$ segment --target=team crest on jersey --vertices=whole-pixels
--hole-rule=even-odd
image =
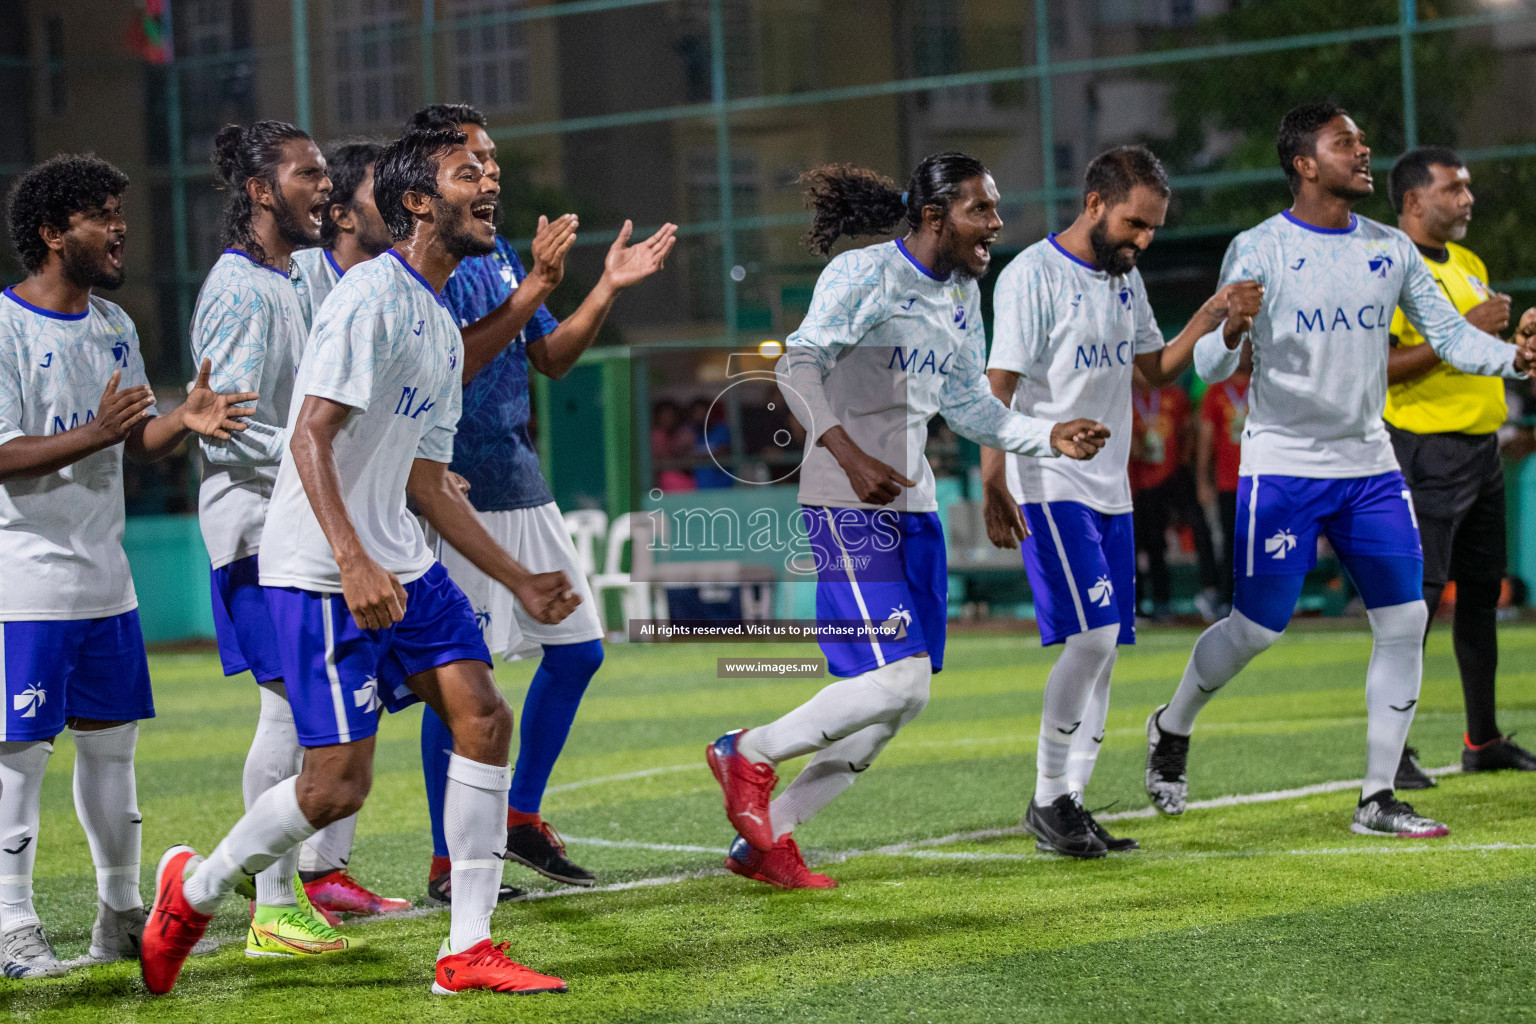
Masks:
[[[1101,575],[1093,585],[1087,590],[1089,601],[1101,607],[1109,607],[1114,594],[1113,584],[1109,577]]]
[[[382,706],[382,702],[378,694],[378,683],[376,678],[370,677],[363,684],[354,694],[354,706],[366,713],[377,712]]]
[[[1296,548],[1298,542],[1296,536],[1290,531],[1286,529],[1281,529],[1274,535],[1265,540],[1265,552],[1277,560],[1284,560],[1288,552]]]
[[[1383,242],[1369,243],[1366,247],[1366,254],[1370,271],[1379,278],[1385,278],[1395,264],[1389,253],[1387,244]]]
[[[35,718],[38,710],[46,701],[46,690],[34,684],[13,697],[13,711],[20,712],[20,718]]]
[[[126,341],[121,341],[113,344],[112,349],[113,358],[115,363],[123,367],[127,367],[128,363],[127,354],[128,356],[129,347]]]
[[[1131,299],[1131,292],[1128,287],[1122,286],[1118,293],[1119,299],[1122,305],[1129,306]]]

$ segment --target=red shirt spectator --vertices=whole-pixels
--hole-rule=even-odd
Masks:
[[[1238,374],[1220,383],[1210,386],[1203,396],[1200,412],[1201,422],[1212,425],[1212,463],[1216,490],[1223,492],[1234,492],[1238,489],[1242,434],[1248,411],[1248,374]]]
[[[1183,461],[1186,430],[1191,412],[1190,402],[1183,389],[1174,384],[1153,390],[1138,386],[1133,389],[1133,429],[1129,475],[1133,492],[1153,488],[1164,482],[1176,471]]]

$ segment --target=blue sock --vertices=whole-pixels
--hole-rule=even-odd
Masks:
[[[434,857],[445,857],[449,855],[443,820],[445,794],[449,761],[453,746],[452,736],[444,722],[430,707],[424,706],[420,740],[422,767],[426,791],[433,842]]]
[[[538,813],[550,773],[563,748],[581,700],[590,680],[603,662],[602,641],[593,640],[577,644],[545,646],[543,660],[533,678],[526,696],[520,726],[520,743],[508,804],[513,810],[527,814]]]

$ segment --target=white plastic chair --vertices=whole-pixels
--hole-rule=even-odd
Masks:
[[[591,578],[597,571],[596,554],[608,530],[608,517],[604,511],[592,509],[583,509],[563,513],[564,524],[578,555],[578,563],[583,574]]]
[[[632,512],[615,517],[608,531],[603,572],[590,575],[589,583],[606,630],[607,624],[603,594],[610,589],[623,591],[622,610],[626,628],[609,633],[610,641],[628,640],[627,622],[632,619],[665,618],[664,594],[658,606],[663,609],[658,615],[653,608],[653,587],[650,583],[633,580],[633,572],[622,571],[625,546],[631,546],[631,568],[643,568],[651,562],[651,554],[647,549],[656,520],[643,513]],[[666,529],[666,517],[658,517],[664,534]]]

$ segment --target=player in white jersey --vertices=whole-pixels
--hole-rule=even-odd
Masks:
[[[42,782],[54,739],[67,725],[75,734],[74,801],[96,866],[98,910],[89,952],[97,961],[137,957],[145,916],[138,888],[141,832],[134,767],[138,720],[155,716],[136,595],[124,549],[123,454],[144,462],[170,455],[191,431],[227,440],[241,430],[254,394],[216,395],[209,389],[207,363],[183,405],[161,417],[148,383],[134,325],[118,306],[92,293],[121,286],[126,227],[121,200],[129,179],[110,164],[91,156],[58,156],[30,170],[12,189],[9,206],[10,237],[28,277],[0,296],[0,579],[0,897],[4,973],[14,978],[60,975],[67,971],[51,950],[31,900]]]
[[[707,759],[724,793],[728,819],[738,832],[725,863],[733,872],[785,888],[826,888],[836,881],[807,870],[791,832],[851,785],[899,730],[927,706],[931,676],[942,668],[946,629],[947,567],[932,470],[923,455],[929,419],[940,413],[955,432],[984,444],[1028,455],[1093,458],[1110,434],[1103,425],[1083,418],[1060,424],[1012,412],[990,393],[984,373],[985,343],[978,285],[1001,225],[993,179],[979,160],[957,153],[940,153],[919,163],[904,193],[875,172],[839,165],[820,168],[803,177],[815,215],[809,243],[824,256],[841,235],[889,234],[905,221],[905,238],[840,254],[821,272],[804,322],[788,339],[777,367],[781,390],[807,435],[798,500],[818,572],[817,617],[826,625],[854,624],[861,632],[854,642],[822,641],[830,673],[841,678],[791,713],[764,726],[727,733],[707,748]],[[780,762],[812,752],[820,752],[778,798],[770,802]]]
[[[1068,229],[1029,246],[1000,273],[994,296],[995,330],[987,373],[995,395],[1019,413],[1048,419],[1083,413],[1105,423],[1111,433],[1106,449],[1090,462],[1035,458],[983,448],[984,514],[990,540],[1000,548],[1022,547],[1043,645],[1064,645],[1046,683],[1039,736],[1035,792],[1023,821],[1042,849],[1086,859],[1137,848],[1136,840],[1112,837],[1083,806],[1082,799],[1101,745],[1118,645],[1135,643],[1135,542],[1127,462],[1130,454],[1132,377],[1136,369],[1156,387],[1171,382],[1189,367],[1196,341],[1229,317],[1256,313],[1263,289],[1251,280],[1229,284],[1206,302],[1176,338],[1165,346],[1135,263],[1164,222],[1171,192],[1163,166],[1145,146],[1125,146],[1100,154],[1086,168],[1083,211]]]
[[[157,896],[145,929],[142,968],[150,992],[167,993],[223,895],[243,876],[261,871],[324,826],[357,812],[369,791],[379,713],[426,700],[450,726],[454,747],[445,800],[453,869],[451,928],[439,954],[433,992],[448,994],[474,989],[508,992],[564,991],[565,983],[515,964],[489,935],[501,875],[512,714],[495,687],[488,652],[468,602],[435,560],[407,503],[407,490],[443,537],[509,588],[541,621],[559,621],[577,603],[563,574],[530,574],[495,545],[447,474],[461,402],[462,340],[439,292],[462,257],[490,249],[497,188],[456,132],[409,133],[383,151],[375,167],[375,195],[397,247],[349,272],[321,308],[295,382],[284,457],[274,486],[263,541],[260,581],[278,634],[283,677],[304,757],[302,772],[267,789],[206,860],[180,845],[166,852],[157,869]]]
[[[1366,677],[1367,753],[1364,784],[1351,829],[1359,834],[1402,837],[1443,837],[1449,829],[1394,798],[1394,778],[1421,686],[1426,607],[1422,592],[1423,559],[1411,494],[1398,467],[1383,420],[1392,311],[1398,307],[1444,361],[1470,374],[1514,377],[1527,374],[1536,355],[1536,310],[1523,318],[1515,348],[1473,327],[1446,299],[1420,252],[1402,231],[1354,215],[1352,205],[1373,193],[1369,152],[1363,134],[1346,112],[1330,102],[1296,107],[1281,120],[1277,149],[1295,199],[1292,208],[1235,237],[1224,259],[1221,281],[1255,279],[1265,286],[1264,304],[1251,324],[1253,372],[1241,455],[1233,612],[1199,637],[1175,696],[1148,719],[1147,792],[1157,810],[1178,815],[1186,807],[1188,739],[1196,716],[1214,693],[1280,637],[1292,614],[1306,573],[1315,563],[1318,537],[1326,537],[1362,595],[1375,639]],[[1244,334],[1228,325],[1197,343],[1196,368],[1203,378],[1215,383],[1235,371]]]
[[[306,329],[311,326],[323,302],[348,270],[360,263],[379,256],[391,247],[392,239],[374,201],[373,170],[383,146],[370,142],[353,142],[334,146],[324,155],[332,186],[327,212],[320,227],[320,246],[300,249],[293,253],[294,280],[304,312]]]

